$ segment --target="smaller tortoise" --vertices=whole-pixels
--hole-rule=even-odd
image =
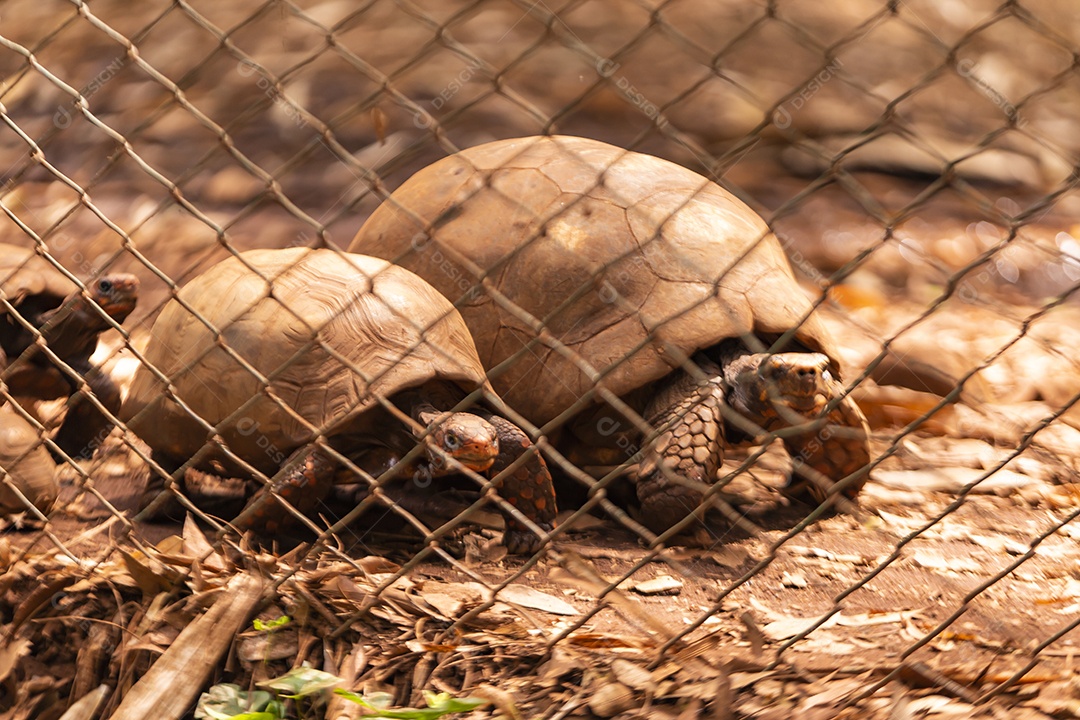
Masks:
[[[84,379],[90,390],[102,405],[115,415],[121,406],[120,392],[112,379],[90,362],[100,334],[111,327],[105,316],[121,324],[136,306],[139,282],[135,276],[125,273],[109,273],[89,283],[84,290],[31,249],[0,244],[0,296],[6,299],[24,321],[39,331],[49,349]],[[0,345],[9,363],[0,376],[12,395],[38,400],[50,400],[71,396],[67,413],[53,440],[62,451],[74,459],[88,459],[111,429],[111,423],[79,390],[78,383],[62,370],[36,345],[34,336],[19,319],[0,307]]]
[[[55,472],[56,466],[35,428],[8,403],[0,407],[0,515],[19,513],[28,509],[13,487],[42,513],[48,513],[58,496],[59,488]]]
[[[311,513],[328,493],[343,468],[315,442],[320,433],[330,446],[369,473],[396,463],[401,471],[437,476],[467,468],[495,477],[533,445],[522,430],[484,407],[474,406],[467,412],[452,412],[470,392],[482,387],[490,402],[500,402],[490,388],[466,327],[450,303],[416,275],[381,260],[324,249],[251,250],[224,261],[188,283],[162,311],[154,324],[144,358],[171,381],[167,389],[145,365],[138,370],[121,414],[131,430],[151,446],[153,459],[171,472],[183,466],[212,476],[251,477],[213,438],[215,433],[233,455],[271,478],[271,489],[303,513]],[[550,475],[542,457],[534,451],[497,486],[501,495],[544,531],[552,528],[556,510]],[[289,515],[262,490],[233,523],[239,529],[274,531]],[[504,543],[510,552],[533,552],[542,540],[508,513]],[[402,457],[416,446],[418,436],[426,438],[421,468],[401,466]],[[415,423],[412,429],[384,405],[387,400]],[[215,429],[211,433],[189,410]],[[206,323],[221,331],[219,341]]]
[[[804,488],[819,502],[832,496],[834,482],[848,477],[842,492],[853,499],[864,482],[869,457],[868,426],[858,406],[844,391],[833,341],[797,282],[779,241],[757,214],[717,184],[675,163],[584,138],[553,136],[503,140],[473,147],[432,164],[407,180],[367,219],[348,249],[390,260],[420,275],[458,305],[496,390],[510,406],[550,434],[563,453],[586,465],[617,464],[641,453],[632,470],[645,524],[659,532],[679,522],[702,503],[702,490],[715,482],[725,442],[778,430],[802,478],[789,492]],[[649,443],[625,414],[598,399],[597,385],[614,394],[658,431]]]

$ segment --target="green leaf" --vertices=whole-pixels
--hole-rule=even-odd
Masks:
[[[283,717],[283,709],[280,703],[276,701],[271,693],[264,691],[249,692],[234,684],[224,683],[212,686],[209,691],[200,696],[194,715],[197,720],[278,720]]]
[[[454,698],[448,693],[432,693],[425,690],[425,699],[429,708],[404,708],[392,709],[388,708],[390,696],[385,693],[375,693],[366,698],[351,691],[336,689],[336,694],[376,712],[366,717],[379,718],[390,718],[400,720],[436,720],[446,714],[468,712],[488,703],[487,700],[472,697]]]
[[[439,711],[444,714],[454,712],[469,712],[490,702],[484,699],[475,697],[455,698],[445,692],[436,694],[426,690],[424,692],[425,700],[432,711]]]
[[[262,687],[267,687],[277,691],[290,698],[297,698],[316,693],[335,686],[343,680],[339,677],[313,668],[299,667],[291,670],[282,676],[258,683]]]
[[[291,622],[291,618],[288,616],[282,616],[270,621],[264,621],[256,618],[253,622],[254,629],[261,632],[271,632],[287,625]]]
[[[392,695],[385,692],[375,692],[368,696],[362,696],[354,692],[338,688],[334,690],[334,693],[366,708],[378,711],[380,710],[389,709],[392,703]]]

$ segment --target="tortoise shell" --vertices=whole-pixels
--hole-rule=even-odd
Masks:
[[[35,249],[0,243],[0,287],[11,304],[18,306],[29,297],[38,296],[45,296],[53,302],[53,307],[57,306],[69,295],[79,289],[76,283],[63,274],[47,260],[37,255]]]
[[[60,306],[69,295],[79,290],[78,285],[62,273],[47,260],[37,255],[33,249],[0,243],[0,294],[32,325],[41,325],[41,315]],[[16,319],[0,310],[0,344],[14,354],[22,351],[32,340],[31,336]]]
[[[548,136],[505,140],[477,146],[443,159],[416,173],[370,216],[350,245],[350,250],[385,258],[412,270],[456,302],[474,336],[478,352],[503,400],[541,425],[573,405],[602,378],[603,385],[620,397],[663,377],[688,356],[728,339],[754,335],[769,342],[792,330],[793,339],[783,349],[823,352],[837,364],[832,342],[796,281],[779,240],[757,214],[719,185],[675,163],[582,137]],[[495,367],[516,355],[507,367]]]
[[[467,393],[485,383],[484,371],[462,319],[446,299],[416,275],[378,259],[324,249],[295,248],[280,250],[254,250],[224,261],[187,284],[164,308],[151,329],[154,339],[145,352],[146,361],[170,380],[172,392],[145,364],[138,369],[122,413],[130,428],[155,449],[175,458],[191,458],[212,436],[185,408],[189,408],[217,430],[231,450],[262,471],[271,474],[293,450],[313,440],[319,428],[328,436],[349,434],[378,398],[433,381],[448,381]]]
[[[36,429],[9,404],[1,404],[0,409],[0,468],[14,486],[43,513],[48,513],[59,494],[59,484],[56,478],[56,466]],[[25,505],[6,483],[0,483],[0,515],[25,511]]]

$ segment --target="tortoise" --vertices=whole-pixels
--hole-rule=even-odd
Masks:
[[[252,250],[223,261],[191,281],[163,309],[154,324],[144,358],[171,381],[167,388],[145,364],[138,369],[121,413],[129,428],[152,448],[152,459],[171,472],[190,469],[219,478],[251,478],[245,464],[271,478],[271,489],[303,513],[312,512],[342,475],[342,464],[316,441],[321,434],[330,448],[370,471],[393,465],[400,476],[413,471],[436,477],[467,468],[493,478],[533,446],[525,432],[492,411],[501,402],[491,390],[467,329],[453,305],[419,277],[382,260],[325,249],[293,248]],[[499,494],[540,528],[552,530],[556,509],[550,474],[542,457],[534,451],[498,483]],[[262,489],[232,523],[239,529],[274,533],[290,515]],[[508,512],[504,544],[510,552],[533,552],[542,540]],[[426,459],[416,467],[401,462],[420,436],[424,437]],[[485,400],[463,411],[457,407],[479,388]],[[217,434],[230,452],[208,439]],[[399,416],[382,403],[387,401],[400,410]],[[212,433],[189,410],[214,428]],[[219,341],[206,322],[221,332]]]
[[[0,516],[27,511],[25,503],[11,488],[15,488],[42,513],[48,513],[59,493],[55,464],[36,429],[8,403],[0,406]],[[3,368],[3,358],[0,352],[0,368]]]
[[[64,453],[77,460],[89,458],[112,428],[111,422],[79,389],[80,383],[68,375],[36,344],[34,335],[23,322],[37,329],[51,352],[80,376],[103,407],[115,415],[121,405],[120,391],[109,375],[92,365],[90,359],[96,348],[100,334],[112,327],[106,317],[121,324],[136,307],[139,283],[135,276],[127,273],[110,273],[102,275],[82,288],[32,249],[0,243],[0,297],[4,297],[22,320],[0,305],[0,346],[9,362],[1,377],[12,395],[40,400],[70,397],[68,410],[53,440]]]
[[[702,502],[702,490],[714,483],[726,441],[758,437],[796,425],[815,432],[779,432],[799,471],[789,482],[788,494],[823,502],[836,494],[832,484],[847,477],[842,494],[854,499],[866,479],[855,474],[869,462],[868,427],[859,406],[844,392],[834,343],[797,282],[777,237],[757,214],[718,185],[681,165],[586,138],[551,136],[504,140],[472,147],[426,167],[407,180],[364,223],[348,249],[384,258],[416,272],[456,303],[469,328],[494,387],[511,407],[548,433],[563,452],[579,458],[639,458],[631,467],[644,523],[657,532],[671,528]],[[619,409],[598,400],[600,389],[614,395],[658,431],[647,436]]]

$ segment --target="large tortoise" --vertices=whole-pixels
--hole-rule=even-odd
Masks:
[[[97,346],[99,335],[112,327],[106,317],[121,324],[136,306],[139,284],[137,278],[129,273],[105,273],[87,284],[84,289],[32,249],[0,243],[0,294],[20,317],[15,317],[5,306],[0,306],[0,348],[6,355],[7,367],[0,376],[12,395],[38,400],[50,400],[71,396],[67,413],[53,440],[65,454],[76,459],[88,459],[111,429],[111,422],[80,392],[80,383],[65,372],[36,344],[34,335],[24,323],[39,331],[50,351],[80,376],[103,407],[115,415],[121,404],[120,392],[108,374],[91,365],[90,359]]]
[[[139,368],[121,414],[131,430],[151,446],[154,460],[172,473],[181,467],[233,478],[250,477],[250,472],[210,439],[216,434],[236,457],[272,479],[272,489],[302,512],[312,512],[333,485],[342,465],[316,442],[321,433],[333,449],[374,474],[388,465],[436,476],[465,467],[494,477],[532,447],[527,434],[490,410],[500,402],[491,390],[465,324],[449,302],[417,276],[382,260],[323,249],[253,250],[223,261],[189,283],[164,307],[153,328],[145,359],[171,381],[168,389],[146,365]],[[556,510],[550,474],[536,451],[499,482],[500,495],[541,528],[551,530]],[[273,531],[288,514],[262,491],[233,523],[239,528]],[[541,540],[508,512],[504,543],[511,552],[535,551]],[[418,443],[423,436],[428,459],[418,467],[399,463]],[[465,412],[451,412],[475,389],[482,388],[489,408],[479,403]],[[396,416],[379,401],[388,400],[404,414]]]
[[[470,148],[421,170],[395,191],[364,224],[349,249],[385,258],[416,272],[458,304],[495,388],[511,406],[537,425],[566,426],[557,441],[564,450],[624,448],[623,461],[635,453],[643,438],[636,425],[608,404],[597,405],[598,385],[624,401],[659,431],[634,468],[644,521],[656,531],[669,528],[701,503],[701,490],[714,482],[725,438],[753,437],[817,419],[805,432],[780,432],[801,476],[789,492],[807,490],[820,502],[833,494],[832,484],[846,477],[842,492],[853,499],[865,481],[859,471],[869,462],[868,427],[858,406],[844,394],[833,342],[797,284],[779,241],[761,218],[720,186],[677,164],[588,139],[558,136],[504,140]]]

